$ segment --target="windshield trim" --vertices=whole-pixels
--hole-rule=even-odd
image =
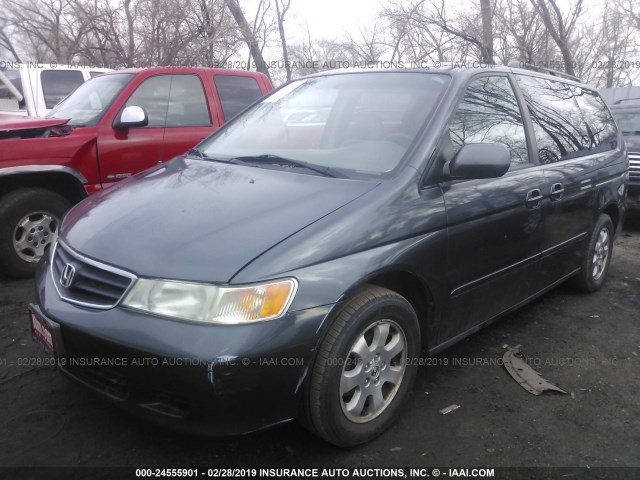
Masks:
[[[89,127],[96,126],[102,119],[106,113],[108,111],[124,90],[131,82],[136,75],[136,73],[122,72],[110,73],[100,75],[92,78],[86,81],[59,103],[56,107],[61,106],[73,96],[78,89],[98,79],[102,79],[117,75],[131,77],[123,84],[120,89],[113,98],[102,110],[97,116],[89,122],[74,124],[71,117],[68,124],[69,125],[75,128]],[[51,111],[45,118],[67,118],[65,117],[57,117],[52,115]]]

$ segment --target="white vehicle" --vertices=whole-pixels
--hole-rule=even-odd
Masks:
[[[0,114],[7,114],[27,116],[44,116],[58,103],[83,83],[91,78],[111,70],[111,69],[69,65],[44,64],[36,63],[0,62]]]

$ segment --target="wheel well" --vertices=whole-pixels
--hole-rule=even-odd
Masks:
[[[42,172],[40,173],[24,173],[2,176],[0,176],[0,196],[15,190],[23,188],[37,187],[52,191],[60,195],[72,204],[77,203],[88,195],[83,186],[76,178],[69,174],[60,172]]]
[[[603,213],[607,214],[611,219],[613,224],[614,229],[614,233],[616,231],[618,227],[619,217],[619,212],[618,207],[614,204],[610,204],[604,208],[602,212]]]
[[[431,293],[426,285],[417,277],[411,273],[399,271],[381,273],[373,277],[366,279],[366,283],[383,287],[393,291],[404,297],[413,307],[416,312],[421,327],[422,345],[424,350],[428,345],[428,325],[427,320],[433,317],[434,300]]]

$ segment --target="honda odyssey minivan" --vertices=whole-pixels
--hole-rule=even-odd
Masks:
[[[218,435],[245,433],[294,419],[334,445],[351,446],[371,440],[387,429],[402,411],[421,362],[568,279],[585,292],[597,291],[606,279],[615,235],[624,219],[628,162],[620,133],[598,93],[573,79],[518,68],[332,71],[295,80],[261,100],[184,155],[139,174],[78,204],[64,218],[58,240],[38,266],[37,303],[30,308],[32,335],[56,356],[63,372],[120,406],[176,429]],[[314,121],[287,122],[298,111]]]

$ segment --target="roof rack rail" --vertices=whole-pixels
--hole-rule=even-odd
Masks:
[[[620,99],[614,102],[614,105],[618,105],[624,102],[640,102],[640,98],[634,97],[630,98],[626,98]]]
[[[508,62],[507,66],[513,68],[520,68],[535,71],[541,73],[545,73],[554,76],[560,77],[581,83],[583,82],[577,77],[564,72],[552,69],[531,64],[514,60]]]

